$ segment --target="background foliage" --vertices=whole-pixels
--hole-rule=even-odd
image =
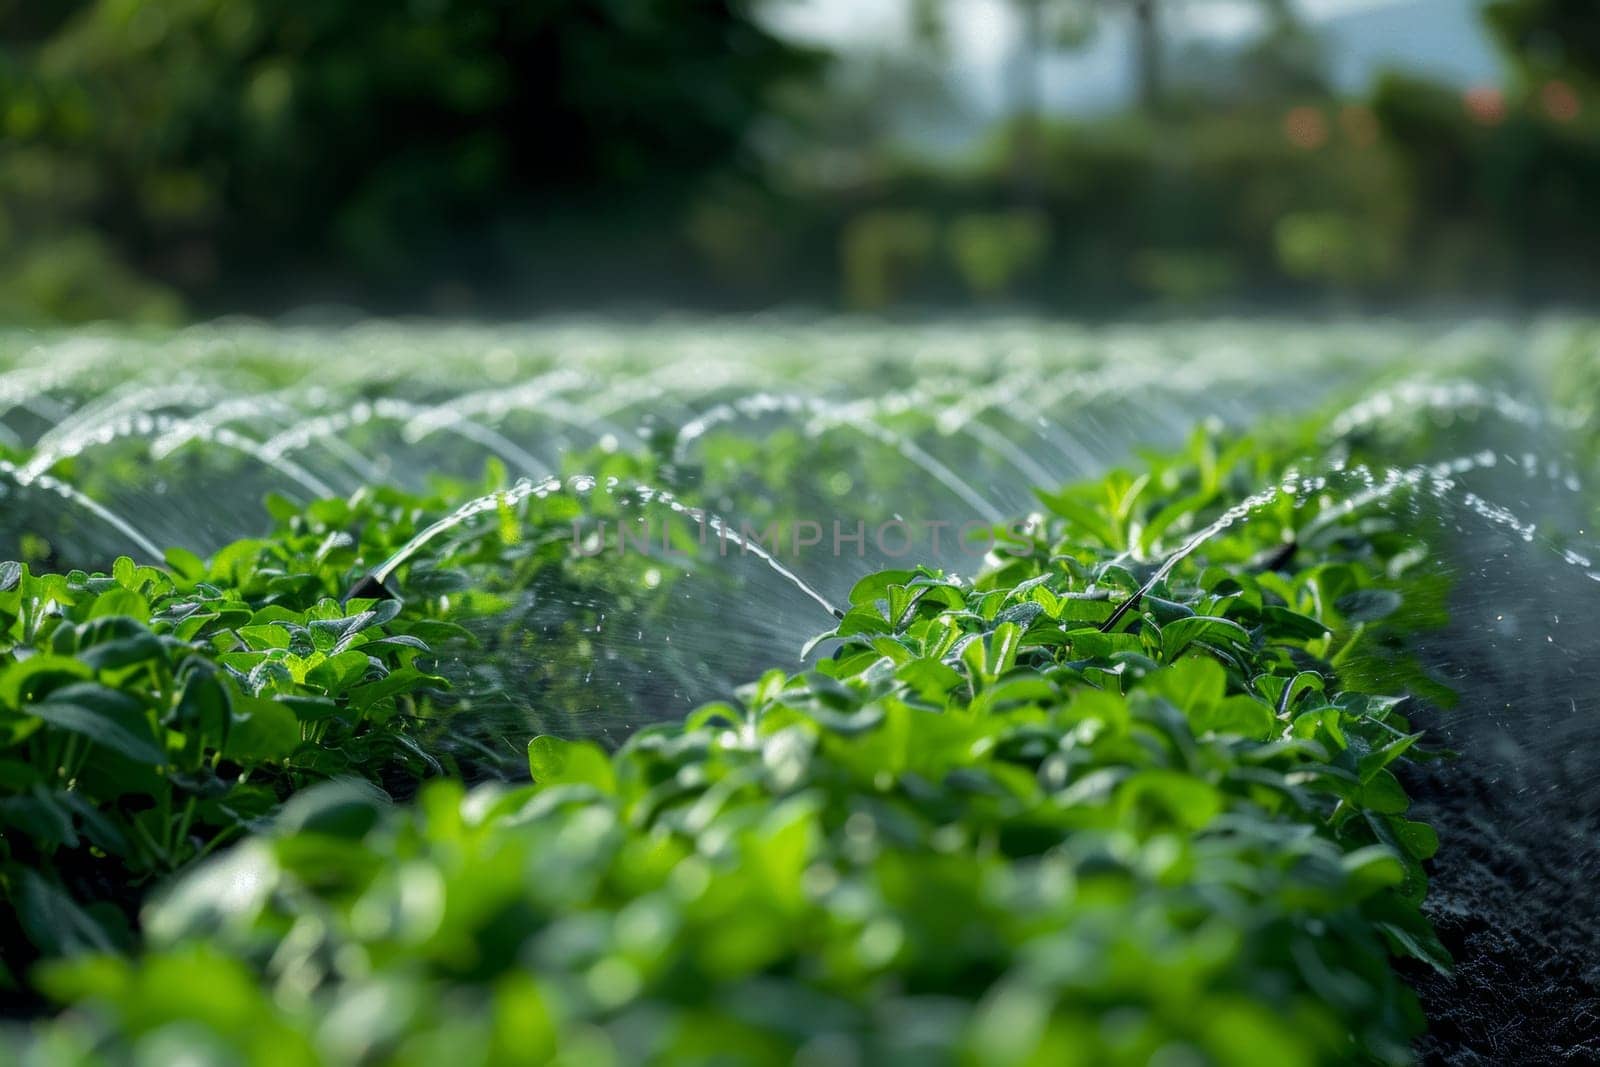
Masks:
[[[753,20],[747,0],[711,3],[653,0],[595,4],[580,0],[326,4],[297,0],[189,0],[159,4],[106,0],[65,4],[12,21],[4,75],[8,217],[47,250],[81,226],[106,255],[204,300],[232,302],[242,288],[268,300],[308,299],[321,289],[382,300],[427,277],[479,284],[507,267],[553,263],[578,239],[569,222],[616,231],[679,208],[688,190],[743,165],[746,134],[780,80],[815,69],[815,58],[776,39]],[[39,299],[72,314],[71,297],[40,282]],[[58,217],[34,223],[39,206]],[[136,308],[144,294],[134,289],[125,300]],[[293,281],[271,286],[287,270]]]
[[[1600,227],[1588,190],[1600,180],[1594,13],[1578,0],[1501,0],[1483,14],[1506,62],[1505,83],[1468,93],[1397,74],[1354,96],[1332,88],[1323,48],[1289,3],[1265,2],[1261,36],[1222,66],[1161,39],[1169,4],[1014,0],[1026,32],[1013,65],[1023,71],[1128,17],[1136,19],[1141,92],[1137,110],[1090,119],[1045,118],[1025,91],[982,148],[945,157],[907,151],[888,115],[914,105],[937,115],[940,3],[920,3],[924,58],[836,68],[768,29],[762,0],[576,0],[318,4],[294,0],[71,0],[44,6],[8,0],[0,19],[0,315],[67,319],[282,309],[309,301],[344,300],[379,310],[515,311],[640,298],[727,308],[803,302],[857,306],[1015,302],[1082,312],[1126,305],[1329,300],[1377,305],[1428,299],[1584,300],[1597,280],[1587,249]]]

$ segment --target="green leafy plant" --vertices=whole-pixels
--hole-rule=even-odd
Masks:
[[[569,491],[528,498],[498,514],[499,538],[473,528],[422,546],[399,574],[408,599],[339,600],[360,576],[400,549],[442,505],[439,498],[372,488],[301,508],[277,496],[267,502],[277,527],[266,537],[234,542],[206,561],[175,548],[162,569],[121,558],[109,574],[36,574],[24,563],[0,563],[0,793],[0,892],[10,911],[0,930],[6,949],[0,981],[19,989],[36,958],[133,947],[138,907],[154,883],[252,829],[260,829],[286,798],[308,784],[336,778],[361,778],[403,799],[427,776],[500,773],[510,754],[490,750],[481,739],[484,717],[496,711],[500,727],[526,736],[529,721],[568,722],[578,634],[589,616],[573,611],[544,657],[542,680],[525,676],[492,689],[475,673],[471,693],[456,699],[436,667],[441,657],[469,655],[485,666],[516,652],[528,617],[518,606],[530,587],[571,600],[593,600],[598,583],[636,585],[648,559],[586,563],[571,558],[571,521],[583,508]],[[458,699],[468,701],[476,726],[468,732],[451,729]],[[461,623],[481,620],[476,636]]]
[[[297,785],[353,770],[379,776],[399,766],[430,762],[399,725],[409,700],[440,681],[413,665],[428,647],[396,619],[398,603],[339,602],[289,593],[300,576],[280,571],[267,580],[257,568],[238,585],[228,584],[265,561],[248,544],[205,565],[174,552],[170,571],[119,560],[111,575],[35,575],[18,563],[0,564],[0,766],[0,824],[5,830],[0,885],[10,913],[0,934],[7,944],[5,982],[13,985],[35,951],[47,955],[129,946],[128,922],[145,886],[256,825]],[[251,593],[258,582],[277,586],[274,593]]]
[[[145,912],[145,951],[49,964],[39,981],[74,1010],[34,1039],[33,1053],[74,1063],[185,1053],[258,1064],[585,1061],[1146,1063],[1159,1056],[1245,1064],[1404,1062],[1421,1018],[1389,964],[1393,955],[1449,966],[1419,909],[1434,833],[1411,819],[1395,767],[1419,753],[1400,699],[1359,668],[1361,652],[1429,619],[1401,611],[1415,595],[1427,606],[1434,581],[1415,538],[1315,497],[1266,497],[1246,522],[1218,523],[1240,498],[1283,478],[1297,442],[1198,438],[1183,455],[1042,498],[1051,515],[1001,543],[994,564],[974,581],[923,569],[879,573],[859,583],[815,670],[768,673],[733,701],[637,731],[619,750],[543,735],[527,746],[533,785],[430,783],[405,809],[347,781],[298,792],[269,829],[197,865]],[[242,654],[273,659],[276,637]]]

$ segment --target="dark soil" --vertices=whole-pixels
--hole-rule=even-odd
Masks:
[[[1412,767],[1409,784],[1417,799],[1414,815],[1433,824],[1441,837],[1426,909],[1456,961],[1456,973],[1447,979],[1420,965],[1408,968],[1407,976],[1419,992],[1430,1029],[1417,1048],[1423,1063],[1457,1065],[1600,1064],[1600,924],[1595,921],[1595,893],[1600,884],[1600,829],[1593,811],[1574,810],[1565,796],[1533,801],[1520,811],[1505,801],[1481,768],[1459,760]]]
[[[1413,725],[1427,730],[1429,742],[1456,750],[1456,758],[1412,765],[1403,773],[1415,801],[1412,817],[1432,823],[1441,838],[1425,908],[1457,963],[1453,977],[1442,977],[1423,966],[1408,966],[1405,974],[1418,991],[1430,1028],[1416,1049],[1426,1065],[1489,1065],[1600,1064],[1600,627],[1593,622],[1600,599],[1600,584],[1541,545],[1480,535],[1457,544],[1450,627],[1422,641],[1431,670],[1460,694],[1458,707],[1413,714]],[[1550,502],[1521,498],[1507,485],[1501,495],[1525,514],[1539,515]]]

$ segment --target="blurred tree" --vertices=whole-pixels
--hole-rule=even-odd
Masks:
[[[1575,76],[1594,86],[1600,85],[1600,5],[1593,0],[1496,0],[1485,7],[1484,18],[1494,37],[1525,77],[1540,79],[1556,75]]]
[[[759,147],[780,179],[797,179],[814,186],[836,186],[861,180],[902,151],[908,136],[933,141],[952,127],[965,131],[964,103],[949,81],[937,57],[922,51],[885,47],[866,50],[833,67],[826,78],[799,83],[782,95],[782,111],[796,120],[778,129],[765,129]]]
[[[1510,93],[1486,86],[1468,92],[1392,74],[1379,81],[1372,106],[1408,184],[1403,194],[1418,208],[1408,239],[1409,272],[1432,288],[1451,292],[1499,291],[1531,304],[1551,300],[1591,300],[1595,274],[1592,251],[1600,226],[1600,208],[1591,192],[1600,184],[1600,146],[1593,107],[1585,104],[1600,87],[1600,6],[1589,0],[1499,0],[1484,7],[1484,20],[1517,76]]]
[[[1322,43],[1299,13],[1292,0],[1257,0],[1263,16],[1263,30],[1239,57],[1239,82],[1258,98],[1325,97],[1331,93],[1332,87]]]
[[[1011,80],[1010,119],[1010,144],[1014,176],[1025,195],[1031,195],[1038,183],[1042,97],[1042,65],[1047,58],[1065,49],[1081,47],[1091,38],[1095,27],[1095,9],[1101,3],[1121,0],[1008,0],[1016,26],[1013,58],[1009,66]],[[946,4],[952,0],[911,0],[913,35],[934,48],[943,48],[946,32]]]
[[[1231,46],[1226,62],[1233,70],[1233,80],[1240,88],[1238,95],[1260,101],[1300,95],[1326,96],[1329,87],[1322,47],[1292,0],[1251,0],[1260,18],[1261,31],[1242,48]],[[1177,81],[1169,49],[1163,38],[1164,13],[1176,6],[1175,0],[1097,0],[1099,6],[1127,10],[1133,22],[1139,104],[1147,115],[1159,114],[1171,104]],[[1180,86],[1187,94],[1188,84]]]
[[[1281,112],[1284,107],[1332,97],[1334,91],[1323,43],[1290,0],[1255,0],[1259,29],[1247,40],[1190,39],[1173,57],[1169,90],[1174,98],[1174,109],[1190,117],[1220,105]]]
[[[1048,219],[1039,213],[1012,211],[995,214],[983,213],[962,214],[951,221],[947,230],[946,242],[951,260],[968,293],[980,301],[1009,296],[1018,279],[1041,262],[1049,251],[1050,236]]]
[[[1010,66],[1013,80],[1012,108],[1020,130],[1036,128],[1041,105],[1041,66],[1052,55],[1087,44],[1105,18],[1124,16],[1130,19],[1137,103],[1146,116],[1160,115],[1168,105],[1172,82],[1165,16],[1176,0],[1008,0],[1015,24],[1015,57]],[[1236,68],[1235,79],[1257,97],[1299,94],[1326,94],[1328,85],[1321,49],[1292,0],[1252,0],[1261,17],[1262,30],[1244,50],[1231,49],[1227,61]],[[944,34],[946,0],[911,0],[913,28],[922,40],[939,44]]]
[[[55,0],[49,3],[41,3],[36,0],[0,0],[0,38],[7,46],[14,47],[46,38],[72,17],[90,4],[93,0]]]
[[[857,216],[846,226],[841,244],[843,292],[847,304],[858,310],[882,310],[904,297],[906,289],[931,267],[938,234],[937,221],[927,213],[912,211],[870,211]]]
[[[820,59],[777,38],[756,18],[762,0],[367,0],[171,0],[158,4],[121,0],[42,5],[0,0],[26,14],[21,35],[7,34],[6,53],[35,72],[47,102],[71,95],[86,102],[89,130],[74,138],[43,122],[31,143],[91,170],[99,187],[87,210],[93,222],[141,267],[197,293],[255,283],[290,269],[389,283],[396,292],[421,276],[441,273],[472,281],[501,277],[522,246],[566,216],[653,218],[659,226],[706,176],[753,166],[747,143],[781,81],[814,72]]]
[[[1156,113],[1164,105],[1164,63],[1161,37],[1160,6],[1156,0],[1121,0],[1122,5],[1130,9],[1134,18],[1140,106],[1147,113]]]

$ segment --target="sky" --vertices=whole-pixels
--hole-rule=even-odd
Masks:
[[[1336,81],[1344,90],[1361,91],[1379,70],[1399,67],[1465,87],[1499,80],[1498,64],[1476,16],[1483,0],[1295,0],[1303,15],[1320,30],[1328,46]],[[946,0],[953,82],[973,120],[989,119],[1004,109],[1008,94],[1006,66],[1012,52],[1015,27],[1007,0]],[[1087,47],[1051,60],[1043,73],[1045,108],[1065,115],[1091,113],[1122,107],[1129,101],[1134,83],[1127,20],[1111,20]],[[777,6],[774,21],[786,32],[845,54],[903,47],[910,37],[906,23],[907,0],[792,0]],[[1247,39],[1257,24],[1251,0],[1188,0],[1170,5],[1175,34],[1191,40],[1219,43]]]

